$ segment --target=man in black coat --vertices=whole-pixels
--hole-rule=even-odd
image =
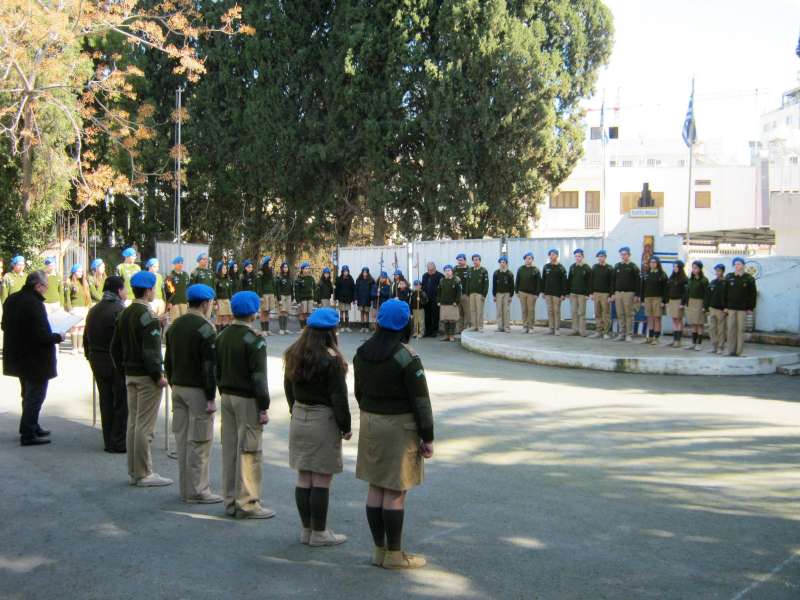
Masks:
[[[35,271],[29,274],[22,289],[8,297],[4,305],[1,325],[4,333],[3,346],[3,375],[18,377],[20,381],[22,401],[22,413],[19,430],[21,445],[30,446],[50,443],[50,432],[41,428],[38,421],[40,411],[46,396],[49,380],[56,377],[56,347],[63,339],[61,335],[52,332],[43,303],[48,287],[47,275],[42,271]]]
[[[424,337],[437,337],[439,330],[439,308],[436,301],[439,284],[444,276],[442,273],[437,271],[435,263],[429,262],[427,265],[427,271],[422,277],[422,288],[427,296],[428,300],[424,307],[425,319],[425,332]]]
[[[124,280],[120,277],[112,276],[105,280],[102,299],[90,309],[87,316],[84,337],[84,348],[86,357],[89,361],[98,387],[103,438],[105,451],[111,453],[125,453],[128,411],[125,378],[114,366],[110,353],[110,347],[118,315],[125,309],[124,302],[128,298]]]

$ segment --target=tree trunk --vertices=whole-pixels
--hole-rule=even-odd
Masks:
[[[23,141],[22,155],[21,159],[22,165],[22,178],[21,191],[23,215],[28,217],[32,209],[35,197],[33,186],[33,162],[34,158],[33,149],[33,144],[30,135],[26,135]],[[24,131],[32,134],[32,122],[33,116],[28,104],[26,104],[23,117],[24,127]]]
[[[375,206],[372,211],[373,221],[373,245],[378,246],[386,245],[387,229],[387,222],[383,206]]]

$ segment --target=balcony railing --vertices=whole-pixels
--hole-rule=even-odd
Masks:
[[[595,230],[600,229],[600,213],[585,213],[585,229],[590,230]]]

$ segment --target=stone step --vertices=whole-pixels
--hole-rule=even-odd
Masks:
[[[800,363],[788,364],[790,365],[779,366],[777,369],[777,373],[790,376],[800,376]]]

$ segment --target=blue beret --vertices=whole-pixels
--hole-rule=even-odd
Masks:
[[[345,272],[345,271],[349,273],[350,271],[349,266],[347,265],[342,265],[341,270],[341,272]]]
[[[44,261],[44,265],[48,265],[55,264],[56,260],[55,257],[47,257]]]
[[[301,263],[300,268],[301,269],[311,268],[310,267],[310,265],[308,261]]]
[[[531,252],[526,252],[523,256],[523,260],[528,257],[534,258],[534,254]]]
[[[620,247],[618,252],[621,253],[625,252],[630,254],[631,251],[629,246],[622,246],[624,247]]]
[[[229,261],[228,262],[228,268],[231,269],[238,264],[236,262],[235,260],[231,260]]]
[[[552,248],[548,250],[548,255],[552,254],[559,255],[559,251],[557,249],[553,248]]]
[[[326,267],[325,266],[322,270],[322,273],[331,273],[331,272],[330,268]]]
[[[129,247],[127,248],[126,248],[122,251],[121,255],[126,258],[129,257],[134,257],[136,256],[136,252],[133,248]]]
[[[464,253],[460,253],[456,256],[456,260],[466,260],[466,256]]]
[[[721,270],[724,272],[726,269],[725,265],[721,263],[719,263],[713,268]]]
[[[607,257],[607,252],[605,249],[601,249],[596,253],[596,257],[598,257],[602,256]]]
[[[677,266],[682,269],[685,265],[685,263],[681,260],[677,259],[674,263],[675,266]]]
[[[281,263],[281,268],[286,267],[288,267],[288,263],[285,261]]]
[[[261,265],[262,267],[267,265],[271,260],[271,256],[265,256],[262,258]]]
[[[95,270],[100,266],[104,264],[103,260],[99,258],[97,258],[92,261],[91,266],[91,270]]]
[[[130,283],[132,288],[139,288],[150,289],[155,286],[157,279],[155,274],[148,271],[137,271],[131,278]]]
[[[732,263],[734,266],[737,262],[742,264],[744,265],[745,264],[745,260],[743,257],[737,256],[732,259]]]
[[[221,261],[217,261],[215,265],[215,271],[218,272],[220,271],[223,266],[227,266],[226,264]]]
[[[24,264],[25,262],[25,258],[20,255],[16,255],[18,256],[14,256],[11,260],[11,265],[13,266],[21,263]]]
[[[179,264],[183,264],[184,262],[184,258],[181,256],[177,256],[172,260],[172,264],[174,265]]]
[[[150,268],[154,266],[158,266],[159,265],[159,261],[155,258],[150,258],[146,263],[146,268]]]
[[[383,303],[378,311],[377,320],[378,325],[383,329],[393,331],[401,331],[407,326],[410,315],[410,309],[408,303],[397,299],[392,299]]]
[[[481,259],[481,255],[476,253],[472,254],[471,258],[474,259],[476,258]]]
[[[245,259],[242,264],[243,264],[243,267],[246,267],[252,265],[252,260],[248,259]]]
[[[398,276],[396,275],[402,276],[403,274],[402,270],[401,269],[397,269],[394,271],[394,275]]]
[[[249,291],[242,291],[234,294],[231,300],[231,308],[234,316],[241,317],[252,315],[258,313],[260,308],[260,301],[259,297],[255,292]]]
[[[415,279],[413,283],[413,285],[421,285],[421,281],[419,279]]]
[[[381,271],[380,273],[380,277],[383,278],[388,278],[388,273],[385,271]]]
[[[704,265],[702,261],[700,260],[696,260],[692,262],[692,265],[695,266],[695,265],[702,269]]]
[[[443,266],[443,271],[448,271],[448,270],[452,271],[453,269],[452,265],[448,264]]]
[[[72,265],[70,272],[73,274],[77,273],[78,271],[83,270],[82,264],[78,263],[76,263]]]
[[[575,255],[579,253],[582,255],[584,254],[584,250],[580,248],[578,248],[573,251],[573,255]]]
[[[215,292],[210,286],[203,284],[193,284],[187,288],[187,298],[189,302],[201,302],[215,299]]]
[[[364,266],[361,270],[362,273],[366,272],[369,273],[370,271],[368,267]]]
[[[505,262],[507,265],[508,263],[508,257],[506,256],[502,256],[498,259],[498,263],[503,262]]]
[[[334,329],[339,324],[339,318],[338,311],[327,307],[319,308],[312,312],[307,321],[308,326],[315,329],[326,330]]]
[[[201,260],[206,259],[208,258],[208,254],[204,252],[200,252],[196,257],[196,262],[200,262]]]

